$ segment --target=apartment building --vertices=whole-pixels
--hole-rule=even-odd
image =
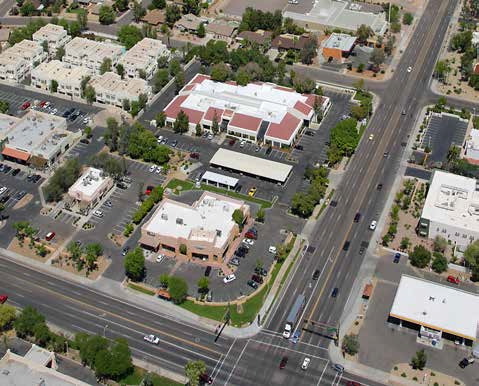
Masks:
[[[61,26],[49,23],[41,28],[33,34],[32,39],[35,42],[39,45],[41,45],[46,41],[48,45],[48,53],[50,57],[54,57],[58,49],[65,46],[71,39],[66,30]]]
[[[84,78],[90,76],[90,72],[87,68],[80,66],[74,66],[70,67],[66,64],[58,60],[54,60],[49,62],[44,62],[32,70],[31,75],[31,86],[46,90],[50,90],[52,80],[56,81],[58,85],[57,92],[63,94],[80,98],[81,96],[81,83]]]
[[[112,67],[116,65],[121,56],[124,52],[125,48],[117,44],[95,41],[88,39],[76,37],[65,45],[65,54],[62,61],[74,66],[82,66],[90,70],[91,74],[99,74],[101,65],[106,57],[112,61]]]
[[[121,108],[124,100],[133,101],[138,101],[140,94],[145,94],[149,99],[151,96],[151,87],[144,79],[136,78],[129,79],[131,78],[122,79],[118,74],[111,72],[106,72],[105,74],[94,77],[90,82],[90,85],[95,89],[97,102],[113,105]]]
[[[46,59],[46,54],[38,43],[28,40],[24,40],[9,48],[1,53],[0,54],[0,79],[15,82],[20,82],[30,73],[31,69]]]
[[[141,77],[141,73],[144,73],[145,79],[150,80],[157,68],[157,61],[159,57],[164,56],[170,57],[170,53],[167,47],[159,40],[148,38],[144,38],[124,54],[120,59],[118,63],[123,66],[127,77],[132,78]]]

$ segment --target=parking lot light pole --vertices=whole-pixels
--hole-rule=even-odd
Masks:
[[[106,324],[105,325],[103,328],[103,337],[106,337],[106,330],[109,326],[110,325]]]

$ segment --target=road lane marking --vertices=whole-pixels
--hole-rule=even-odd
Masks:
[[[321,373],[319,380],[318,378],[317,386],[321,385],[320,384],[326,369],[327,368],[329,364],[329,360],[328,360],[324,367],[322,372]]]
[[[301,351],[293,349],[279,345],[271,343],[269,343],[253,339],[248,339],[248,342],[252,341],[251,342],[269,346],[281,349],[282,350],[286,350],[295,353],[303,355],[307,355],[310,357],[329,362],[329,358],[324,358],[317,355],[310,354],[303,351]]]
[[[237,339],[235,338],[233,342],[230,346],[226,354],[226,356],[224,356],[223,361],[221,363],[220,367],[218,369],[217,374],[213,376],[213,382],[220,373],[221,371],[221,369],[223,365],[226,360],[226,359],[229,355],[232,348],[236,342]],[[214,370],[213,373],[214,375]]]
[[[234,365],[225,383],[223,384],[226,386],[228,385],[230,379],[238,364],[243,355],[245,350],[248,345],[250,340],[249,339],[243,348]]]

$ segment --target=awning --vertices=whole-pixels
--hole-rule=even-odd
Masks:
[[[2,155],[9,157],[10,157],[23,161],[27,161],[30,157],[30,153],[11,148],[7,147],[5,147],[2,151]]]

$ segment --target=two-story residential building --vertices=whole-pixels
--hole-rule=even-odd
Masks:
[[[148,80],[152,77],[157,68],[157,59],[162,56],[170,57],[170,52],[166,46],[159,40],[148,38],[144,38],[129,50],[119,59],[118,63],[122,65],[125,71],[125,75],[130,78],[134,78],[143,76]]]
[[[62,26],[49,23],[41,28],[36,32],[32,36],[32,40],[39,45],[41,45],[46,41],[48,45],[48,54],[50,57],[54,57],[58,49],[65,46],[71,39],[66,30]]]
[[[76,37],[65,45],[65,54],[62,60],[64,62],[74,66],[82,66],[88,68],[92,74],[99,74],[101,65],[106,58],[111,59],[112,67],[117,64],[125,49],[123,46],[116,44],[104,42],[100,42],[78,37]]]
[[[21,82],[25,77],[29,75],[32,68],[43,62],[47,56],[42,47],[38,43],[28,40],[22,40],[22,41],[0,53],[0,79],[15,82]]]
[[[52,91],[52,81],[57,81],[57,88],[56,92],[63,94],[80,98],[81,96],[81,86],[82,80],[90,76],[90,70],[82,66],[72,66],[70,67],[65,63],[55,60],[42,63],[31,71],[31,85],[34,87],[46,90]]]

